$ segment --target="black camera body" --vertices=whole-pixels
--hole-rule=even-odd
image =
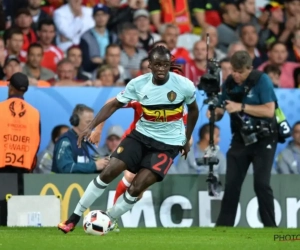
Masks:
[[[203,90],[206,94],[208,98],[208,99],[216,97],[220,91],[220,83],[221,79],[220,78],[220,74],[221,70],[219,64],[218,66],[218,62],[212,59],[208,61],[207,73],[202,76],[198,85],[198,89],[201,90]]]
[[[243,139],[245,145],[247,146],[257,142],[259,138],[263,138],[268,137],[275,131],[272,128],[272,124],[266,121],[258,119],[252,119],[250,118],[245,121],[241,120],[242,124],[240,131],[240,133]]]

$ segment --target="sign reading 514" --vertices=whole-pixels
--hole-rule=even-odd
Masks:
[[[11,165],[16,164],[14,163],[19,163],[23,165],[24,165],[24,155],[18,155],[18,157],[15,153],[7,152],[5,155],[5,163]]]

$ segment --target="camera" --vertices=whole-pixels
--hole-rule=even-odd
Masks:
[[[204,104],[212,105],[217,106],[219,101],[218,99],[218,95],[220,91],[221,73],[221,69],[217,61],[213,59],[209,59],[207,65],[207,73],[202,76],[198,85],[198,89],[204,91],[207,96],[207,100],[204,100]]]
[[[220,66],[216,60],[212,59],[208,60],[209,42],[209,34],[207,34],[207,73],[202,76],[198,85],[198,89],[205,92],[207,99],[204,100],[204,104],[207,104],[210,113],[209,126],[209,145],[205,151],[204,157],[195,159],[198,166],[209,166],[209,172],[206,180],[207,184],[208,192],[209,196],[219,196],[221,192],[222,188],[222,184],[214,174],[213,166],[219,164],[219,159],[217,158],[217,154],[219,150],[219,147],[214,145],[214,141],[215,115],[215,110],[219,103],[219,100],[218,96],[220,92],[221,74],[221,70]]]
[[[257,142],[259,138],[262,138],[270,136],[272,132],[273,134],[272,124],[267,122],[263,120],[250,118],[244,119],[243,119],[239,116],[240,117],[242,126],[241,125],[240,133],[244,142],[245,146],[247,146]]]

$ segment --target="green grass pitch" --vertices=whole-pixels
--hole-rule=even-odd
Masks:
[[[212,250],[238,250],[251,249],[258,250],[295,249],[300,250],[300,240],[292,241],[274,241],[274,234],[287,235],[295,235],[300,234],[299,230],[295,229],[254,229],[232,228],[188,228],[184,229],[166,228],[142,228],[134,229],[122,228],[119,233],[112,232],[104,236],[93,236],[85,234],[82,228],[78,227],[73,232],[66,235],[54,228],[12,228],[0,227],[0,250],[99,250],[136,250],[203,250],[207,249]]]

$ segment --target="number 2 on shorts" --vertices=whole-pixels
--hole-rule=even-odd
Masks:
[[[160,172],[162,171],[161,167],[166,164],[166,163],[168,159],[169,158],[169,161],[164,171],[164,174],[166,174],[171,166],[172,162],[173,162],[172,158],[170,158],[165,154],[163,153],[161,153],[156,156],[160,159],[161,159],[160,161],[152,166],[152,169],[156,171]]]

